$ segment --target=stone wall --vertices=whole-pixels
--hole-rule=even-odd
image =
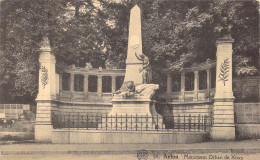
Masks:
[[[236,139],[259,139],[260,137],[260,103],[235,103],[234,109],[235,113],[235,117],[236,135]]]
[[[71,113],[92,114],[107,114],[112,108],[112,104],[106,103],[108,104],[102,103],[96,103],[90,104],[92,103],[86,104],[82,104],[72,103],[74,104],[66,103],[60,103],[58,109],[56,109],[60,112],[65,113]]]
[[[235,98],[235,102],[259,102],[260,100],[260,76],[256,76],[254,77],[238,78],[234,78],[233,81],[233,90]]]
[[[235,123],[238,124],[260,124],[260,103],[235,103],[234,107],[235,117]]]
[[[235,125],[236,131],[236,139],[240,140],[251,139],[260,139],[260,124],[237,124]]]
[[[164,115],[184,115],[188,116],[189,115],[194,116],[194,115],[198,116],[199,114],[201,115],[205,115],[210,116],[212,115],[212,111],[213,107],[212,103],[196,103],[192,104],[166,104],[162,105],[158,104],[157,106],[159,111],[159,108],[164,108],[164,111],[161,113]]]

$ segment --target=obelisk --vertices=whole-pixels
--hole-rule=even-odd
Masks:
[[[126,69],[124,82],[129,81],[133,81],[135,85],[141,84],[143,83],[142,74],[141,72],[140,74],[140,68],[141,70],[143,66],[143,62],[137,59],[136,55],[135,54],[139,55],[142,54],[142,42],[141,23],[141,12],[139,7],[137,6],[139,5],[136,5],[131,9],[130,16],[129,30],[128,47],[126,63]]]

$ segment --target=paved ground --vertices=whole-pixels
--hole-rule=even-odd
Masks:
[[[17,159],[21,160],[26,159],[36,159],[40,160],[47,159],[58,159],[67,160],[78,159],[97,160],[116,159],[120,160],[127,159],[133,159],[138,160],[137,155],[138,151],[142,149],[147,150],[148,155],[148,159],[216,159],[245,160],[249,159],[258,160],[260,159],[260,140],[248,140],[244,141],[239,141],[217,142],[209,142],[189,144],[39,144],[33,143],[11,144],[6,144],[2,143],[0,147],[0,160],[13,160]]]
[[[136,154],[123,154],[117,155],[113,154],[101,155],[92,155],[78,154],[80,155],[74,154],[65,154],[45,155],[38,155],[34,154],[32,155],[6,155],[0,156],[0,160],[58,160],[109,160],[139,160]],[[214,154],[174,154],[172,157],[166,158],[164,154],[157,155],[149,154],[147,158],[149,160],[192,160],[208,160],[206,159],[213,160],[211,159],[219,160],[223,160],[227,159],[232,160],[259,160],[260,154],[226,154],[216,153]]]
[[[134,153],[135,151],[143,149],[153,151],[171,151],[173,150],[180,153],[185,152],[202,153],[203,151],[210,152],[214,152],[216,151],[228,153],[235,152],[243,153],[247,151],[251,153],[252,152],[256,152],[256,153],[260,152],[260,140],[245,140],[243,141],[237,141],[215,142],[208,142],[188,144],[43,144],[33,143],[11,144],[2,144],[0,147],[1,154],[19,154],[48,153],[63,153],[61,154],[68,153],[96,153],[94,152],[101,153],[108,153],[106,152],[115,153],[119,152],[124,153]]]

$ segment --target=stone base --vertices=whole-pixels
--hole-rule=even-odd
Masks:
[[[118,131],[84,130],[74,130],[58,129],[54,129],[53,134],[53,143],[56,144],[138,144],[174,144],[193,143],[197,143],[209,140],[208,139],[208,132],[171,132],[149,131]]]
[[[235,140],[235,126],[213,126],[211,130],[210,135],[211,140],[216,141],[234,140]]]
[[[111,115],[131,115],[135,116],[136,114],[139,116],[156,116],[157,114],[157,112],[155,110],[155,102],[154,102],[149,99],[136,99],[132,98],[134,99],[113,99],[112,102],[113,106],[111,112],[108,114]]]
[[[149,99],[134,98],[130,99],[131,98],[127,99],[113,99],[112,101],[113,107],[111,111],[106,117],[102,117],[102,123],[98,127],[106,130],[152,130],[165,128],[165,125],[163,124],[163,120],[162,116],[157,113],[155,109],[155,102]]]
[[[47,143],[51,143],[52,141],[52,134],[53,128],[51,124],[35,124],[35,140],[36,142]]]
[[[260,124],[237,124],[235,125],[236,127],[236,138],[237,140],[254,139],[260,139]]]

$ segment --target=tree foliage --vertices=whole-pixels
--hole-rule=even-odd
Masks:
[[[215,59],[216,49],[215,43],[218,38],[230,32],[234,39],[233,52],[234,50],[233,65],[236,75],[254,75],[257,73],[258,51],[259,21],[258,2],[255,0],[239,1],[227,0],[193,1],[153,0],[145,0],[141,1],[131,0],[112,1],[108,0],[8,0],[2,0],[0,3],[1,7],[0,32],[1,36],[0,43],[0,53],[1,103],[19,101],[22,103],[32,102],[35,98],[37,93],[39,64],[38,60],[39,54],[39,43],[43,36],[48,36],[51,42],[52,53],[55,54],[57,62],[57,70],[62,71],[66,66],[74,64],[77,66],[84,67],[86,63],[90,63],[94,68],[100,67],[113,68],[124,68],[127,51],[127,46],[130,9],[137,3],[140,7],[142,11],[143,43],[143,51],[145,55],[149,57],[152,68],[154,71],[166,68],[172,72],[176,72],[195,63],[203,62],[208,58]]]
[[[182,1],[158,0],[153,3],[153,11],[145,22],[144,29],[146,45],[144,46],[146,51],[149,51],[149,56],[154,60],[154,64],[170,69],[172,71],[177,71],[194,63],[205,62],[207,58],[215,59],[216,49],[215,41],[219,38],[230,32],[235,41],[233,47],[234,55],[234,62],[240,61],[240,63],[235,63],[235,73],[238,75],[244,73],[248,73],[255,74],[256,72],[258,57],[258,37],[259,33],[258,28],[258,19],[259,15],[258,10],[258,5],[257,1],[239,1],[225,0],[221,1],[217,0],[209,1]],[[241,70],[248,70],[248,72],[244,72]],[[159,63],[163,61],[167,63]]]
[[[107,26],[105,22],[104,14],[100,10],[98,6],[98,1],[86,0],[27,0],[1,0],[1,23],[0,29],[1,39],[0,43],[1,65],[0,73],[1,79],[1,102],[12,102],[18,100],[22,103],[30,102],[34,100],[37,94],[39,64],[38,60],[39,54],[39,43],[44,36],[50,37],[52,52],[56,57],[58,71],[64,69],[66,65],[74,65],[84,67],[86,62],[91,63],[93,67],[104,67],[105,55],[103,51],[104,47],[104,40],[101,30]],[[25,100],[25,96],[30,98]]]

